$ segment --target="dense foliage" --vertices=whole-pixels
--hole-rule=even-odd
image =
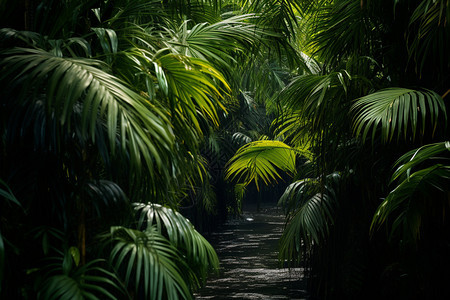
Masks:
[[[61,299],[138,298],[163,299],[192,298],[193,291],[202,285],[210,271],[218,268],[217,256],[210,245],[177,210],[183,210],[192,217],[201,216],[208,221],[226,201],[220,192],[230,187],[222,178],[223,166],[245,137],[240,131],[250,130],[258,113],[245,82],[253,82],[242,71],[267,63],[269,45],[286,40],[248,7],[217,1],[76,1],[1,1],[0,58],[0,116],[0,197],[0,298],[11,299]],[[220,196],[216,197],[213,183]],[[225,206],[234,207],[230,200]]]
[[[295,175],[279,202],[286,210],[288,221],[281,241],[280,258],[306,266],[311,292],[321,298],[354,299],[441,299],[450,294],[447,290],[450,243],[448,217],[450,176],[447,108],[449,93],[450,42],[448,1],[387,1],[326,0],[322,1],[295,1],[297,11],[296,46],[304,61],[294,72],[278,98],[281,113],[273,123],[276,139],[285,143],[274,145],[269,141],[248,145],[238,151],[229,165],[229,177],[238,176],[244,185],[262,178],[264,182],[277,178],[279,169]],[[286,160],[286,149],[292,149],[292,155],[309,150],[313,156]]]
[[[204,282],[209,271],[218,268],[217,256],[210,245],[180,212],[190,216],[201,228],[208,229],[208,222],[238,211],[246,189],[294,178],[278,202],[286,211],[287,223],[280,245],[280,259],[305,266],[311,292],[321,298],[390,298],[403,299],[444,297],[448,276],[450,244],[448,219],[450,175],[447,120],[450,74],[448,18],[450,14],[447,0],[319,0],[190,1],[158,0],[46,0],[0,1],[0,265],[0,298],[16,299],[97,298],[192,298],[192,292]]]

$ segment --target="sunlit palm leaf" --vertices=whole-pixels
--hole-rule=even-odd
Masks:
[[[312,156],[307,149],[293,148],[279,141],[264,140],[252,142],[240,148],[228,163],[228,167],[226,171],[226,179],[235,179],[240,182],[248,184],[254,180],[257,187],[259,187],[259,181],[262,180],[266,185],[282,177],[278,173],[277,168],[292,175],[295,174],[295,167],[296,155],[299,154],[308,157]]]
[[[197,110],[199,111],[216,124],[218,124],[218,119],[216,109],[218,107],[225,109],[223,105],[218,100],[222,97],[223,93],[229,91],[229,87],[223,75],[207,62],[199,59],[170,54],[158,58],[155,66],[157,71],[156,73],[159,84],[167,93],[172,102],[172,107],[179,106],[182,111],[187,116],[191,115],[191,119],[195,120],[197,117]]]
[[[303,113],[299,110],[294,112],[287,112],[279,117],[278,119],[274,120],[272,124],[275,128],[275,133],[280,137],[290,142],[290,144],[298,146],[303,145],[308,145],[311,141],[311,137],[310,135],[311,131],[308,125],[308,121],[302,118]]]
[[[139,203],[133,203],[138,217],[138,228],[146,228],[155,227],[160,234],[167,233],[168,240],[180,251],[186,256],[188,263],[201,279],[205,281],[208,270],[218,270],[219,264],[218,257],[213,248],[205,238],[199,233],[195,229],[188,219],[172,209],[157,204],[147,203],[149,204]]]
[[[355,115],[353,125],[356,135],[361,135],[364,140],[371,129],[373,142],[377,128],[381,125],[381,136],[383,142],[391,141],[396,131],[398,140],[403,132],[403,138],[407,140],[407,134],[411,132],[413,140],[416,135],[418,129],[424,133],[427,118],[434,131],[438,123],[438,119],[441,114],[446,124],[447,118],[445,106],[442,98],[434,92],[429,90],[420,91],[401,88],[391,88],[382,90],[358,99],[352,108]]]
[[[0,79],[5,86],[10,86],[22,102],[30,98],[28,93],[46,93],[46,105],[49,114],[55,113],[62,125],[70,121],[70,117],[76,103],[82,102],[82,115],[80,127],[83,136],[90,137],[93,142],[108,144],[108,141],[96,141],[95,129],[99,118],[105,122],[110,147],[114,153],[118,135],[121,145],[121,150],[129,154],[132,165],[138,170],[142,168],[142,160],[151,171],[157,165],[161,172],[166,172],[163,167],[164,161],[169,153],[174,139],[164,121],[166,116],[161,110],[151,105],[142,97],[128,88],[117,78],[104,71],[105,65],[98,61],[87,59],[76,59],[56,57],[47,52],[41,50],[17,48],[3,52],[6,57],[1,60],[2,74]],[[109,153],[103,153],[106,157]]]
[[[123,227],[111,227],[111,235],[114,246],[111,253],[111,260],[116,270],[122,277],[125,281],[126,285],[134,290],[146,299],[180,299],[192,299],[186,280],[191,271],[185,266],[182,258],[176,248],[153,227],[149,226],[144,232]]]

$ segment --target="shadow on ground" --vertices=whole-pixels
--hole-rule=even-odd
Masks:
[[[217,251],[221,264],[220,275],[209,279],[206,285],[195,295],[195,299],[309,299],[305,289],[306,284],[302,278],[301,268],[290,269],[280,268],[277,256],[278,243],[283,229],[284,217],[276,207],[270,206],[263,206],[258,213],[254,207],[248,207],[241,218],[230,220],[222,226],[208,238]]]

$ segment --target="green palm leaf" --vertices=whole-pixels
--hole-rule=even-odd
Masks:
[[[450,141],[437,143],[425,145],[417,149],[412,150],[403,155],[398,160],[395,165],[398,166],[391,179],[391,182],[401,178],[404,179],[410,176],[412,169],[422,163],[428,160],[433,160],[435,163],[438,159],[445,163],[448,158],[447,158],[450,151]],[[444,154],[444,156],[439,156],[440,154]]]
[[[292,79],[290,83],[281,91],[280,98],[283,104],[285,104],[289,111],[298,117],[300,121],[292,123],[288,128],[291,135],[299,135],[299,131],[293,130],[296,124],[300,124],[299,129],[303,134],[311,136],[320,135],[332,124],[335,126],[341,126],[341,124],[346,124],[348,118],[346,114],[348,105],[347,97],[353,78],[346,70],[342,70],[325,75],[311,74],[298,76]],[[308,125],[304,130],[300,127]]]
[[[178,106],[186,116],[190,116],[193,121],[197,118],[197,109],[215,124],[218,124],[218,118],[216,110],[216,105],[222,109],[226,108],[217,100],[222,97],[223,92],[227,92],[230,89],[223,75],[219,72],[209,63],[200,59],[190,58],[184,56],[168,54],[158,58],[155,64],[158,82],[172,102],[172,107]]]
[[[307,157],[311,157],[310,153],[307,149],[293,148],[279,141],[265,140],[252,142],[240,148],[229,162],[226,172],[226,179],[236,179],[240,182],[247,184],[254,180],[257,187],[259,186],[258,182],[261,180],[266,184],[277,180],[277,178],[281,178],[276,168],[291,174],[295,174],[295,162],[296,153]]]
[[[195,25],[189,30],[185,21],[178,31],[173,33],[173,40],[167,42],[172,51],[179,49],[177,52],[184,55],[212,62],[214,61],[219,63],[224,67],[229,68],[231,63],[236,61],[231,53],[225,50],[242,51],[260,39],[258,35],[262,35],[261,31],[257,29],[255,25],[244,21],[257,17],[252,14],[240,15],[231,17],[212,24],[206,23],[200,23]]]
[[[209,269],[218,270],[219,264],[217,255],[213,248],[205,238],[200,233],[196,231],[194,227],[189,220],[174,210],[158,204],[133,203],[138,217],[138,228],[146,228],[155,227],[160,234],[167,233],[168,240],[180,251],[186,255],[187,261],[192,268],[200,277],[204,282]]]
[[[0,197],[1,197],[19,206],[21,206],[20,202],[17,199],[14,195],[12,191],[9,187],[4,181],[0,179]]]
[[[316,7],[310,6],[314,13],[308,18],[312,24],[310,27],[310,32],[307,33],[309,37],[308,52],[317,55],[319,60],[324,62],[328,65],[335,65],[345,58],[355,55],[371,55],[370,50],[371,37],[373,29],[372,19],[366,14],[367,10],[361,9],[362,2],[354,1],[322,1],[322,3]]]
[[[122,275],[127,286],[134,286],[134,290],[146,299],[191,299],[190,289],[187,284],[187,278],[191,277],[191,271],[184,262],[176,248],[165,238],[161,235],[155,227],[150,226],[144,232],[123,227],[111,227],[111,236],[113,240],[114,246],[111,252],[111,260],[118,273]]]
[[[128,88],[117,78],[105,71],[106,66],[99,61],[88,59],[76,59],[57,57],[40,49],[26,49],[16,48],[3,52],[5,56],[0,63],[2,70],[0,80],[4,86],[8,86],[14,88],[8,92],[14,93],[22,102],[29,101],[29,93],[46,93],[46,105],[49,115],[54,113],[63,126],[66,122],[70,126],[70,117],[77,103],[82,103],[81,122],[80,126],[82,135],[99,144],[108,144],[108,141],[99,141],[95,131],[96,125],[99,120],[105,123],[110,148],[114,154],[118,136],[122,151],[129,155],[132,165],[139,171],[142,167],[142,160],[149,169],[153,170],[155,164],[163,173],[168,172],[162,167],[173,144],[173,138],[168,127],[164,122],[166,120],[165,113]],[[107,149],[99,146],[100,151]],[[102,154],[108,157],[108,152]]]
[[[313,244],[319,244],[325,240],[328,236],[329,228],[333,221],[334,207],[333,199],[329,195],[318,193],[309,198],[301,204],[300,208],[297,210],[289,221],[283,233],[280,243],[280,249],[279,256],[281,260],[288,260],[299,261],[302,253],[308,251]]]
[[[357,99],[351,109],[354,113],[353,126],[356,135],[362,135],[363,140],[366,138],[370,130],[372,130],[372,141],[374,140],[377,128],[381,125],[381,137],[383,142],[391,141],[396,131],[398,140],[403,132],[403,138],[407,140],[407,133],[410,132],[414,140],[418,129],[424,133],[427,119],[429,119],[434,132],[438,123],[439,114],[442,114],[446,124],[447,116],[445,106],[442,98],[434,92],[429,90],[424,90],[420,91],[401,88],[388,88]]]
[[[371,228],[372,232],[377,227],[387,222],[391,219],[391,236],[397,232],[402,231],[405,238],[417,239],[419,236],[422,219],[426,214],[427,208],[437,207],[440,203],[439,199],[443,200],[442,206],[447,198],[448,187],[450,180],[450,169],[448,162],[450,151],[450,143],[449,141],[426,145],[408,152],[401,157],[396,163],[397,168],[392,177],[391,182],[400,181],[397,185],[383,201],[377,210],[373,218]]]
[[[304,202],[306,198],[309,198],[314,195],[317,191],[318,180],[313,178],[304,178],[306,179],[299,180],[292,183],[287,187],[278,202],[278,206],[281,206],[287,214],[293,213],[299,209]]]
[[[417,71],[421,74],[424,68],[430,65],[437,67],[440,71],[445,73],[449,62],[450,57],[448,53],[448,41],[450,38],[450,32],[446,24],[450,18],[450,6],[448,1],[444,0],[425,0],[420,3],[411,15],[408,33],[408,51],[410,56],[418,66]]]
[[[420,237],[420,229],[423,217],[426,213],[427,207],[435,207],[439,205],[439,197],[435,197],[437,192],[443,199],[442,206],[449,206],[446,204],[448,188],[450,181],[450,166],[446,166],[441,164],[437,164],[415,172],[406,179],[401,182],[397,186],[379,206],[373,218],[371,226],[372,231],[387,221],[391,221],[391,236],[401,230],[404,239],[415,240]]]
[[[0,199],[3,198],[10,202],[22,207],[20,203],[14,195],[12,191],[9,187],[4,181],[0,179]],[[0,292],[1,290],[1,282],[3,278],[3,274],[5,259],[5,246],[3,238],[1,231],[0,232]]]
[[[48,263],[44,269],[48,269],[44,280],[38,291],[38,299],[43,299],[47,300],[56,299],[90,299],[94,300],[99,299],[117,299],[117,292],[122,291],[122,288],[119,283],[115,274],[98,265],[104,262],[104,260],[98,259],[89,262],[82,266],[72,268],[74,262],[71,254],[67,252],[64,258],[58,257],[52,259],[55,263]]]
[[[279,256],[281,260],[300,261],[301,255],[306,253],[314,245],[318,245],[327,239],[330,228],[334,222],[335,210],[337,206],[337,200],[336,193],[341,177],[339,173],[332,173],[325,177],[324,181],[314,178],[308,178],[297,181],[288,186],[279,201],[279,205],[284,206],[289,217],[284,231],[280,241],[280,249]]]

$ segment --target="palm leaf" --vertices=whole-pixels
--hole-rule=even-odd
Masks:
[[[409,237],[413,240],[418,239],[423,216],[426,214],[427,208],[437,207],[439,203],[439,194],[444,201],[448,197],[444,194],[448,191],[448,186],[450,178],[450,168],[448,165],[450,146],[450,142],[443,142],[426,145],[408,152],[401,157],[396,163],[397,168],[392,177],[391,182],[399,181],[396,187],[390,193],[378,208],[373,218],[371,228],[372,231],[392,218],[391,237],[400,230],[405,238]],[[430,204],[429,199],[433,199]]]
[[[442,204],[444,207],[447,196],[448,188],[450,181],[450,167],[441,164],[437,164],[430,167],[416,171],[406,179],[400,182],[394,190],[384,200],[378,208],[373,218],[371,226],[372,231],[387,221],[391,221],[391,237],[400,230],[402,232],[403,238],[415,240],[420,237],[420,229],[427,206],[437,206],[440,201],[436,197],[436,193],[440,194],[444,200]]]
[[[417,65],[416,70],[420,75],[423,69],[429,64],[438,69],[444,73],[449,62],[448,47],[448,41],[450,38],[450,34],[446,25],[450,17],[450,6],[448,1],[444,0],[425,0],[420,3],[411,15],[408,33],[408,51],[411,59],[412,57]]]
[[[206,23],[199,23],[188,29],[186,21],[173,34],[172,40],[167,42],[172,52],[176,50],[176,53],[212,62],[220,63],[222,67],[231,68],[231,63],[236,62],[231,51],[230,53],[226,50],[239,51],[243,51],[251,45],[261,39],[262,32],[255,27],[255,25],[244,21],[257,17],[251,13],[247,15],[240,15],[231,17],[212,24]]]
[[[418,128],[423,134],[427,118],[434,131],[438,123],[438,117],[442,113],[446,125],[447,117],[444,101],[436,92],[425,90],[420,91],[401,88],[388,88],[357,99],[351,109],[354,113],[353,126],[356,135],[362,135],[363,140],[366,138],[370,130],[372,130],[372,141],[374,140],[377,128],[381,125],[381,135],[383,143],[391,141],[396,131],[398,140],[403,132],[403,138],[407,140],[407,133],[411,132],[413,140],[415,138]]]
[[[310,250],[313,245],[318,245],[327,239],[330,228],[334,222],[334,217],[337,204],[337,200],[336,193],[340,185],[341,175],[335,172],[322,179],[318,178],[308,178],[297,181],[289,185],[279,200],[279,204],[285,208],[288,216],[287,224],[280,241],[280,249],[279,256],[281,260],[300,261],[302,254],[306,254]]]
[[[72,255],[66,251],[65,258],[60,257],[52,258],[53,263],[47,263],[44,269],[48,269],[46,275],[38,292],[38,299],[87,299],[117,299],[117,292],[122,292],[122,288],[119,283],[115,274],[98,265],[104,262],[104,260],[98,259],[89,262],[82,266],[72,268],[72,263],[67,264],[68,261],[72,262]]]
[[[223,92],[227,92],[230,89],[223,75],[207,62],[199,59],[169,54],[158,58],[155,63],[156,73],[159,85],[167,92],[167,96],[173,101],[172,108],[174,108],[176,104],[186,116],[191,116],[191,119],[196,120],[198,110],[217,125],[218,123],[218,118],[216,110],[216,105],[225,111],[225,107],[217,100],[222,97]]]
[[[290,184],[285,190],[278,202],[278,206],[281,206],[284,210],[286,214],[291,214],[298,210],[305,201],[305,199],[309,198],[314,195],[317,191],[318,180],[313,178],[306,178],[294,182]]]
[[[188,219],[172,209],[163,206],[158,204],[133,203],[138,217],[138,228],[146,228],[155,227],[160,234],[167,233],[168,240],[180,251],[186,256],[188,263],[204,282],[209,269],[218,270],[219,264],[218,258],[213,248],[205,238],[199,233],[195,229]]]
[[[4,181],[0,179],[0,197],[2,197],[10,202],[11,202],[21,207],[21,205],[20,203],[14,195],[12,191],[9,187]]]
[[[3,52],[6,57],[1,61],[0,65],[3,71],[0,80],[4,86],[12,87],[18,94],[20,101],[28,101],[30,92],[41,93],[46,92],[46,106],[49,114],[55,113],[62,125],[70,122],[70,117],[77,102],[82,104],[82,114],[80,127],[83,136],[90,139],[98,144],[103,144],[108,142],[96,140],[95,130],[97,122],[101,120],[105,123],[110,149],[114,153],[118,135],[122,151],[129,155],[132,165],[139,171],[142,167],[142,160],[149,170],[153,170],[155,164],[162,173],[166,173],[163,167],[164,162],[170,152],[173,142],[173,138],[168,127],[164,122],[166,118],[163,111],[149,104],[145,99],[128,88],[117,78],[104,71],[105,65],[98,61],[89,59],[76,59],[56,57],[47,52],[37,49],[25,49],[17,48]],[[106,148],[98,146],[100,151]],[[101,153],[107,157],[109,153]]]
[[[22,207],[20,203],[14,195],[12,191],[9,187],[4,181],[0,179],[0,199],[3,198],[10,202]],[[1,290],[1,282],[3,278],[3,274],[5,259],[5,246],[3,238],[1,231],[0,232],[0,292]]]
[[[450,141],[437,143],[425,145],[417,149],[412,150],[401,156],[398,160],[395,165],[398,166],[391,179],[391,183],[392,182],[400,178],[404,179],[410,176],[412,169],[422,163],[428,160],[432,160],[435,162],[438,160],[445,162],[448,160],[448,156],[450,149]],[[437,156],[444,153],[444,156]]]
[[[190,289],[187,284],[187,279],[192,271],[185,265],[176,248],[165,238],[161,235],[155,227],[150,226],[144,232],[123,227],[111,227],[111,235],[114,246],[111,252],[111,260],[115,268],[125,281],[126,285],[130,287],[134,284],[134,290],[146,299],[179,299],[177,298],[191,299]]]
[[[277,168],[283,171],[291,174],[295,174],[295,156],[298,154],[308,157],[312,156],[307,149],[293,148],[279,141],[264,140],[252,142],[240,148],[229,162],[226,172],[226,179],[234,179],[247,185],[254,180],[257,187],[260,188],[258,183],[261,179],[266,185],[282,177],[277,173]]]
[[[307,34],[309,36],[307,48],[308,53],[313,53],[320,61],[333,66],[340,62],[344,58],[354,55],[371,55],[371,37],[374,26],[371,18],[367,15],[366,10],[361,8],[361,2],[355,1],[340,1],[336,2],[326,1],[322,1],[321,5],[316,6],[311,15],[306,15],[308,21],[312,23],[310,30]]]
[[[301,257],[301,254],[307,252],[313,244],[319,244],[325,240],[328,236],[329,228],[333,221],[334,205],[332,197],[326,194],[318,193],[306,199],[292,217],[283,232],[280,242],[280,249],[279,256],[281,260],[288,260],[299,261]]]
[[[353,78],[345,69],[338,72],[333,72],[327,75],[309,74],[295,77],[291,81],[280,93],[280,99],[290,112],[297,114],[301,121],[298,123],[302,126],[307,124],[308,135],[320,134],[331,124],[336,125],[345,124],[347,119],[346,112],[346,107],[348,106],[347,95]],[[295,130],[290,131],[295,134]]]

